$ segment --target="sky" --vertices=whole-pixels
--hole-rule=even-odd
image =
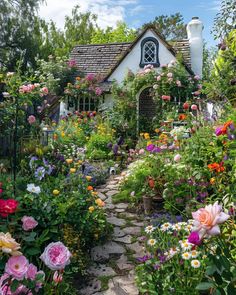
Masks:
[[[209,47],[215,45],[216,43],[210,33],[213,25],[214,18],[220,7],[220,0],[58,0],[47,0],[47,5],[41,5],[39,12],[41,16],[47,20],[51,19],[56,22],[59,27],[63,29],[65,15],[70,15],[73,7],[78,4],[80,7],[82,12],[90,11],[98,16],[97,24],[104,29],[106,26],[110,26],[114,27],[118,21],[123,21],[127,23],[129,27],[136,28],[140,27],[143,24],[153,20],[156,16],[164,14],[168,15],[180,12],[183,16],[186,23],[190,21],[193,16],[197,16],[202,20],[204,25],[203,36],[207,42]]]

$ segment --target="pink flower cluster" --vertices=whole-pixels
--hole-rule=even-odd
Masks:
[[[34,84],[23,85],[19,87],[19,93],[30,93],[36,89],[36,88],[40,87],[40,84],[36,83]]]

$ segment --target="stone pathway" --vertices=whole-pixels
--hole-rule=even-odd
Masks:
[[[145,254],[141,235],[141,231],[144,225],[143,217],[139,215],[129,212],[128,204],[124,203],[112,204],[112,197],[119,192],[119,183],[123,178],[125,176],[117,176],[107,181],[109,182],[97,189],[99,197],[106,202],[105,206],[107,217],[107,221],[114,226],[114,231],[110,240],[109,240],[103,245],[94,247],[91,252],[91,257],[94,264],[88,269],[88,273],[91,278],[87,285],[80,290],[78,294],[85,295],[138,295],[139,293],[135,283],[134,268],[138,257],[144,256]]]

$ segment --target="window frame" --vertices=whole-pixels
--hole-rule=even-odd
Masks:
[[[141,43],[141,56],[140,67],[143,68],[147,65],[153,65],[154,67],[158,67],[160,66],[159,57],[159,43],[157,39],[153,37],[147,37],[143,39]],[[145,44],[150,41],[154,43],[156,47],[155,50],[156,48],[155,58],[155,62],[144,62],[144,54]]]

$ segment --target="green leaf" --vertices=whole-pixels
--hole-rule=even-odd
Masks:
[[[230,283],[227,288],[227,295],[235,295],[236,293],[236,287],[231,283]]]
[[[33,248],[28,248],[26,251],[27,254],[32,256],[35,255],[39,254],[41,251],[39,248],[31,247]]]
[[[215,286],[213,285],[215,284],[208,282],[203,282],[199,284],[198,284],[196,288],[198,290],[207,290]]]
[[[11,292],[15,292],[19,286],[20,284],[20,282],[16,280],[13,280],[13,281],[10,286]]]
[[[206,271],[206,275],[210,275],[209,276],[213,274],[213,272],[214,274],[217,269],[215,265],[209,265],[211,266],[207,266]]]

